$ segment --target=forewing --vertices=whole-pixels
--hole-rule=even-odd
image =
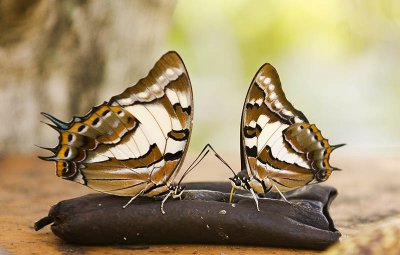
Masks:
[[[56,124],[56,128],[60,133],[59,145],[53,149],[56,155],[45,159],[56,161],[57,175],[67,179],[79,182],[99,191],[124,196],[135,196],[141,192],[146,194],[152,187],[166,185],[171,181],[178,171],[186,152],[191,133],[193,114],[193,101],[192,90],[186,69],[179,55],[174,52],[167,52],[155,65],[146,77],[133,86],[99,106],[94,108],[84,117],[76,117],[69,123],[63,123],[48,115],[47,116]]]

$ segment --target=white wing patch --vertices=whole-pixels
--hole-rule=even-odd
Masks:
[[[141,124],[140,126],[145,136],[150,144],[156,143],[161,150],[165,149],[166,143],[166,134],[163,133],[161,128],[159,124],[155,118],[147,107],[141,104],[135,104],[135,105],[124,108],[129,111],[133,116],[138,116],[138,120],[139,120]],[[147,147],[146,152],[147,152],[149,147]]]
[[[166,110],[162,105],[158,103],[153,103],[155,104],[147,105],[146,108],[151,114],[153,118],[154,118],[165,137],[166,138],[168,133],[172,130],[172,124],[171,120],[172,116],[170,116]]]
[[[181,103],[182,108],[187,108],[191,103],[188,99],[186,94],[180,91],[177,91],[177,95],[179,100],[180,105]]]
[[[173,139],[169,138],[168,138],[166,150],[166,152],[170,153],[174,153],[173,154],[184,149],[186,141],[177,141]]]
[[[179,103],[179,99],[177,93],[174,93],[176,92],[172,90],[168,88],[167,87],[165,94],[166,92],[166,94],[172,105]]]
[[[264,149],[266,145],[269,145],[272,149],[274,144],[278,139],[282,138],[282,131],[288,126],[278,122],[272,122],[274,123],[269,123],[265,125],[263,129],[258,138],[257,145],[257,147],[258,153]],[[273,154],[276,151],[272,150]]]
[[[103,162],[109,160],[109,157],[107,155],[96,152],[97,153],[89,153],[88,156],[85,161],[86,163],[90,163]]]

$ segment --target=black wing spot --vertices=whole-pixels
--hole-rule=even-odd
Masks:
[[[110,111],[111,110],[107,110],[103,112],[102,115],[104,118]]]
[[[259,109],[260,107],[261,106],[256,103],[252,104],[253,103],[247,103],[245,106],[247,110],[253,109],[254,108]]]
[[[93,126],[95,126],[99,123],[100,119],[98,117],[96,118],[95,119],[92,123]]]
[[[174,153],[166,153],[164,156],[164,160],[167,161],[172,161],[176,160],[181,159],[183,155],[183,151],[181,150]]]
[[[244,136],[248,138],[252,138],[257,136],[258,137],[262,131],[261,125],[260,127],[257,123],[256,126],[254,128],[249,126],[245,126],[244,129]]]
[[[186,111],[189,116],[191,113],[191,106],[186,107],[188,108],[182,108],[182,109],[185,113]]]
[[[72,142],[73,138],[73,136],[74,135],[70,134],[68,136],[68,142]]]
[[[64,153],[64,157],[67,158],[69,154],[70,150],[71,149],[67,148]]]
[[[86,125],[81,125],[77,130],[78,132],[82,132],[84,130],[85,126]]]
[[[250,148],[246,146],[245,148],[246,150],[246,155],[250,157],[257,157],[257,148],[258,147],[254,146],[251,148]]]

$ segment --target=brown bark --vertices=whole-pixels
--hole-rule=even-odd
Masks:
[[[165,37],[175,5],[175,1],[158,1],[154,0],[130,1],[77,1],[33,0],[5,0],[0,2],[0,100],[2,104],[0,111],[0,137],[0,153],[32,150],[35,143],[44,144],[55,143],[56,137],[53,131],[40,123],[40,112],[45,111],[67,121],[74,115],[83,115],[93,106],[120,92],[143,76],[157,58],[161,54]]]

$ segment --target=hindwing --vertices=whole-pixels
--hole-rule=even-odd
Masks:
[[[98,191],[123,196],[135,196],[139,194],[148,194],[155,195],[165,191],[179,170],[188,147],[192,127],[193,111],[193,96],[189,77],[183,62],[176,52],[168,52],[156,63],[147,76],[134,85],[128,88],[122,93],[94,108],[83,117],[74,117],[71,122],[65,123],[60,121],[48,114],[43,114],[55,124],[54,128],[59,131],[59,143],[55,148],[49,149],[56,155],[42,159],[56,161],[56,173],[60,177],[78,182]],[[153,193],[154,188],[159,191]]]

